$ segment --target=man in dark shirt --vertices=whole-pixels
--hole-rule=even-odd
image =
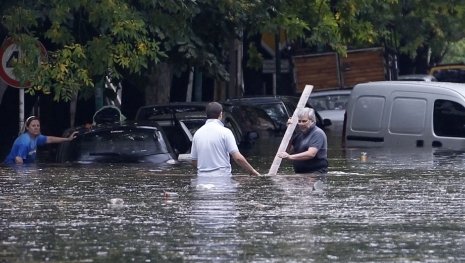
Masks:
[[[287,151],[278,153],[278,157],[291,160],[292,159],[295,173],[327,173],[328,164],[327,157],[327,137],[323,130],[322,130],[316,126],[316,119],[314,109],[305,107],[298,114],[298,126],[300,131],[297,132],[292,139]],[[289,118],[288,125],[292,122]]]

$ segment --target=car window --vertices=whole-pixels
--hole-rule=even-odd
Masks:
[[[436,100],[434,104],[433,121],[433,125],[434,133],[439,136],[450,137],[465,137],[465,110],[464,106],[458,103],[452,101],[446,100]]]
[[[239,128],[235,122],[230,119],[232,118],[227,117],[226,119],[225,117],[224,123],[225,127],[229,128],[233,133],[236,140],[236,143],[240,143],[242,141],[241,137],[240,126]]]
[[[193,137],[194,133],[205,124],[205,120],[183,120],[184,123]]]
[[[95,156],[118,156],[131,155],[131,156],[169,153],[162,135],[159,131],[150,129],[138,129],[136,130],[117,130],[94,132],[81,135],[72,141],[75,157],[74,159],[78,159],[82,160],[88,157],[95,158]]]
[[[265,104],[257,105],[258,107],[262,109],[274,120],[282,123],[286,123],[289,116],[283,104],[279,103],[275,103],[277,104]]]
[[[289,117],[292,116],[296,108],[296,106],[294,104],[287,102],[286,101],[285,105],[288,110],[288,113]]]
[[[315,110],[319,111],[326,110],[342,110],[346,109],[348,101],[349,101],[350,95],[326,95],[328,96],[312,97],[311,96],[310,101],[313,106]]]
[[[435,70],[433,74],[433,75],[438,81],[443,82],[448,82],[465,83],[465,68],[458,68],[454,69],[447,69]]]

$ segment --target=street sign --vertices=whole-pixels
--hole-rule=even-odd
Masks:
[[[276,63],[274,59],[271,59],[267,60],[263,60],[262,63],[262,72],[265,73],[276,73]],[[280,64],[281,62],[281,67],[280,72],[283,73],[288,73],[289,71],[289,60],[285,59],[281,59]]]
[[[262,33],[261,44],[261,45],[271,56],[275,57],[276,53],[276,49],[275,45],[276,39],[275,40],[276,36],[275,34],[266,33]],[[287,47],[287,41],[286,32],[284,29],[280,29],[279,49],[282,50]]]
[[[5,83],[13,87],[20,88],[24,88],[29,86],[31,84],[27,83],[25,85],[21,85],[20,81],[13,73],[13,67],[12,63],[14,59],[18,59],[21,56],[22,52],[19,47],[19,46],[15,44],[11,38],[5,40],[0,49],[0,56],[1,60],[0,69],[0,78],[2,78]],[[44,46],[37,40],[37,47],[46,57],[47,53]],[[41,60],[38,60],[39,65],[40,64]]]

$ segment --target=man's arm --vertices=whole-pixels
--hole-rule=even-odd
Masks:
[[[286,152],[282,152],[278,153],[278,157],[285,159],[294,160],[308,160],[314,158],[318,152],[318,149],[315,147],[309,147],[307,151],[301,153],[295,154],[290,154]]]
[[[260,175],[248,162],[242,154],[238,151],[235,152],[231,154],[236,163],[248,171],[250,175]]]
[[[68,137],[63,137],[47,136],[46,144],[55,143],[60,143],[73,140],[78,132],[74,132]]]

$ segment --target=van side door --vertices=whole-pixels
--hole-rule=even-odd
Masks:
[[[433,95],[430,93],[399,91],[392,92],[388,101],[387,109],[384,113],[383,122],[386,128],[385,133],[385,143],[395,147],[423,147],[426,141],[432,140],[431,132],[426,128],[431,126],[427,122],[431,117],[431,108],[430,104],[432,103],[429,99]]]

